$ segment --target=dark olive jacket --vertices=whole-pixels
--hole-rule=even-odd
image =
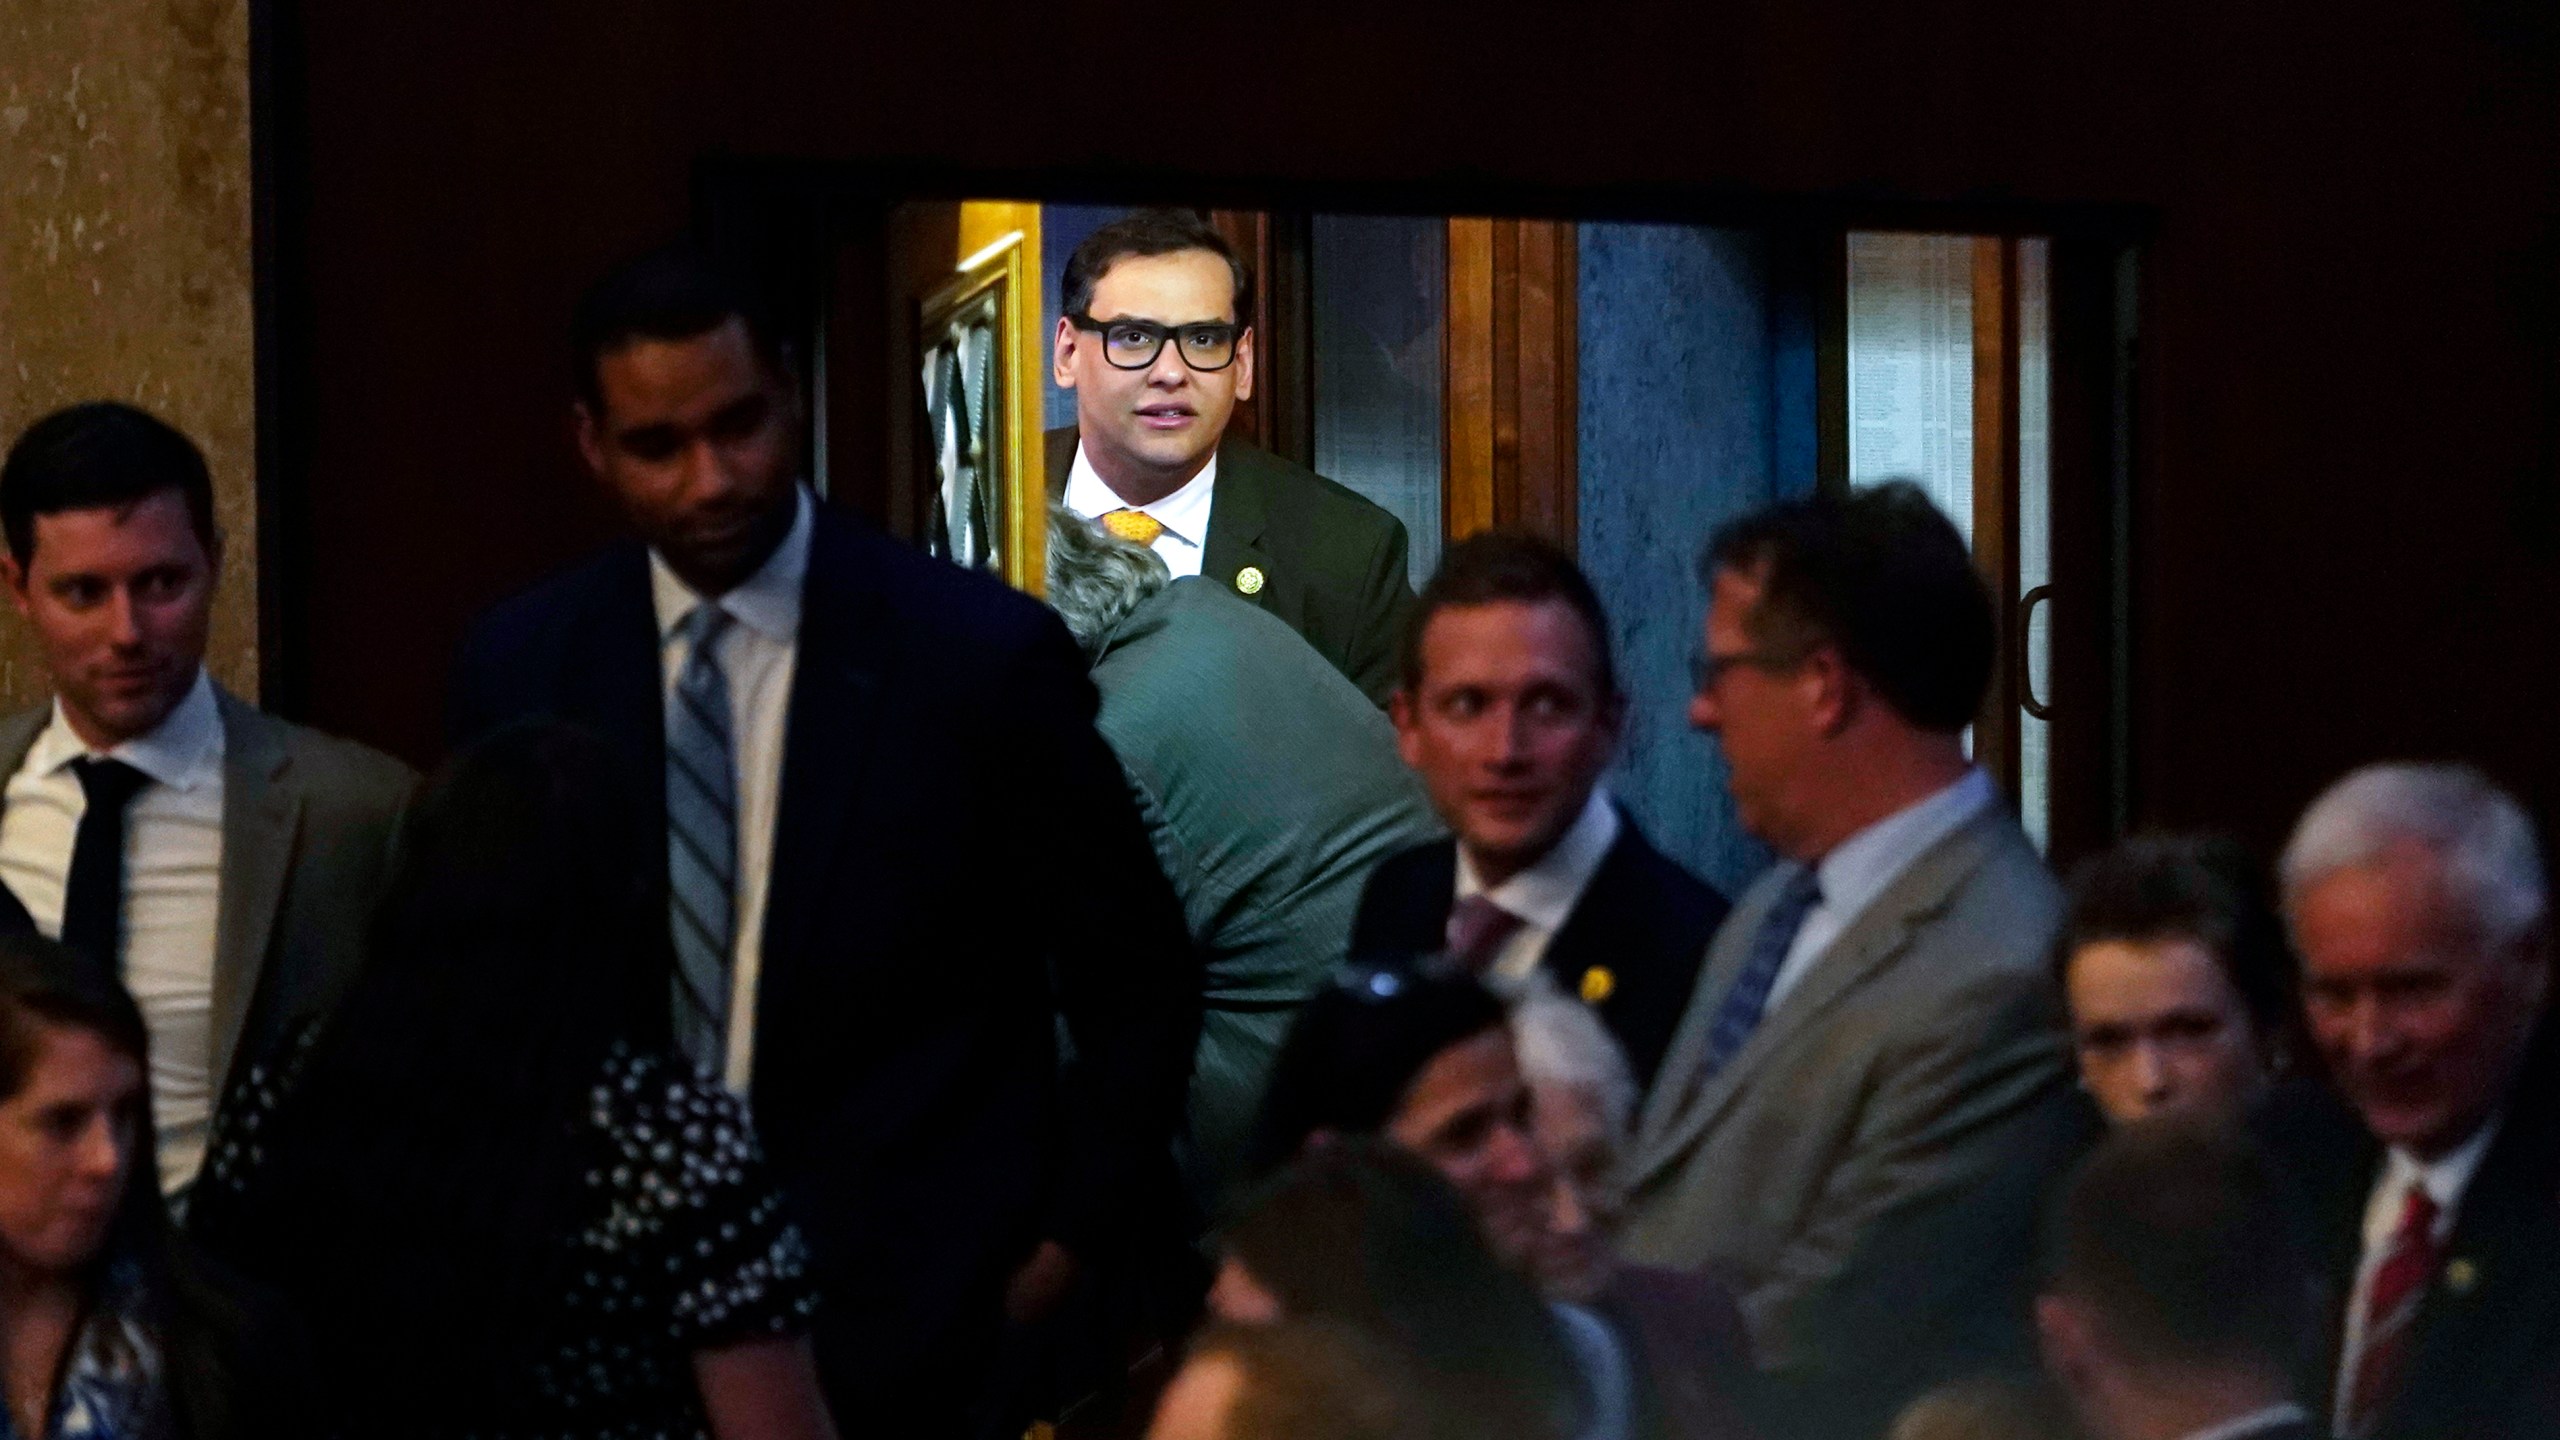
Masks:
[[[1213,502],[1201,573],[1285,622],[1381,707],[1396,684],[1397,658],[1414,597],[1406,574],[1408,539],[1401,520],[1347,488],[1250,444],[1229,437],[1220,447]],[[1062,496],[1077,448],[1078,432],[1070,426],[1047,433],[1047,473],[1051,497]]]

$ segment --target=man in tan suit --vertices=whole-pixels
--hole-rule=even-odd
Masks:
[[[2003,1362],[2029,1363],[2026,1279],[2029,1237],[2044,1178],[2058,1168],[2083,1123],[2070,1097],[2064,1035],[2045,957],[2059,914],[2058,892],[1988,777],[1968,762],[1961,738],[1987,687],[1994,651],[1993,612],[1959,535],[1914,486],[1897,484],[1765,509],[1719,531],[1706,556],[1712,595],[1691,722],[1720,739],[1742,822],[1780,856],[1722,926],[1641,1118],[1631,1154],[1627,1255],[1643,1263],[1712,1270],[1737,1285],[1781,1434],[1871,1437],[1903,1400],[1937,1378]]]
[[[332,1004],[360,959],[414,777],[391,757],[263,715],[213,684],[202,663],[221,550],[206,467],[194,444],[163,422],[126,406],[98,403],[63,410],[30,426],[0,468],[1,575],[42,656],[54,691],[52,702],[0,719],[0,924],[27,925],[117,968],[151,1029],[152,1093],[161,1183],[174,1194],[192,1183],[230,1080]]]

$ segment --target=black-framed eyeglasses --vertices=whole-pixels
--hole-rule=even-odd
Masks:
[[[1729,672],[1739,668],[1755,668],[1773,671],[1790,669],[1803,661],[1803,654],[1772,651],[1753,650],[1718,654],[1703,652],[1693,654],[1689,662],[1693,694],[1703,694],[1715,688]]]
[[[1173,326],[1133,319],[1098,321],[1086,313],[1072,313],[1066,317],[1076,328],[1101,334],[1106,363],[1123,370],[1142,370],[1154,365],[1168,338],[1177,339],[1177,355],[1194,371],[1209,373],[1226,369],[1236,359],[1238,337],[1244,326],[1223,322],[1203,322]]]

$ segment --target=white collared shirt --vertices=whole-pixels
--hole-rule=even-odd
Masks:
[[[173,1195],[191,1183],[202,1163],[212,1112],[212,1005],[220,907],[225,734],[213,684],[200,668],[193,687],[156,729],[98,753],[90,750],[71,728],[59,704],[5,788],[5,812],[0,814],[0,874],[45,936],[59,938],[73,848],[87,799],[71,762],[94,752],[132,765],[152,780],[132,800],[126,825],[122,952],[123,976],[146,1021],[151,1043],[151,1089],[162,1188]]]
[[[2461,1203],[2499,1129],[2500,1117],[2493,1116],[2469,1139],[2433,1162],[2422,1161],[2396,1146],[2387,1150],[2382,1170],[2370,1194],[2362,1228],[2362,1252],[2346,1316],[2332,1412],[2343,1431],[2363,1347],[2365,1314],[2374,1278],[2390,1252],[2413,1186],[2422,1187],[2437,1208],[2432,1238],[2440,1248],[2452,1233]]]
[[[1620,833],[1622,823],[1605,787],[1595,787],[1577,818],[1544,857],[1495,886],[1486,887],[1463,839],[1457,843],[1455,902],[1481,894],[1522,921],[1485,970],[1489,979],[1515,983],[1524,982],[1536,971],[1556,933],[1563,927]]]
[[[2308,1425],[2311,1418],[2302,1406],[2285,1400],[2188,1434],[2182,1440],[2245,1440],[2282,1425]]]
[[[735,620],[714,643],[729,686],[736,780],[738,850],[728,1027],[723,1078],[729,1088],[744,1095],[752,1075],[755,1011],[790,699],[813,525],[813,502],[806,488],[795,486],[796,512],[790,531],[759,570],[716,601]],[[652,591],[661,649],[663,699],[670,704],[690,649],[679,626],[702,599],[652,550]]]
[[[1214,451],[1201,471],[1172,494],[1145,506],[1129,506],[1093,468],[1079,440],[1063,497],[1065,507],[1089,521],[1115,510],[1134,509],[1155,519],[1163,528],[1151,546],[1176,580],[1201,574],[1218,461]]]
[[[1763,1013],[1773,1013],[1819,957],[1874,900],[1934,846],[1998,801],[1996,788],[1986,772],[1972,767],[1964,776],[1926,798],[1864,828],[1837,845],[1815,865],[1821,897],[1803,921],[1772,984]]]

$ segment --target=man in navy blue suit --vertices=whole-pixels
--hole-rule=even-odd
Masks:
[[[669,921],[679,961],[668,1001],[675,1048],[746,1094],[811,1248],[827,1304],[814,1338],[829,1401],[845,1430],[927,1437],[1019,1433],[1038,1326],[1078,1287],[1112,1275],[1170,1233],[1171,1152],[1197,1026],[1198,980],[1181,914],[1094,719],[1096,700],[1080,653],[1053,614],[1024,595],[903,546],[822,504],[800,481],[799,410],[790,369],[745,289],[680,248],[636,260],[591,289],[577,312],[579,449],[638,536],[502,605],[480,620],[464,646],[451,695],[458,740],[537,714],[582,722],[619,738],[667,817]]]
[[[1373,873],[1354,923],[1352,954],[1446,950],[1499,987],[1545,969],[1565,991],[1592,1005],[1624,1049],[1640,1084],[1649,1086],[1692,991],[1709,942],[1728,908],[1723,896],[1653,848],[1600,785],[1622,732],[1625,703],[1616,681],[1606,618],[1587,579],[1560,549],[1531,535],[1496,531],[1451,546],[1424,591],[1403,651],[1401,683],[1389,706],[1404,759],[1419,775],[1453,837],[1392,856]]]

